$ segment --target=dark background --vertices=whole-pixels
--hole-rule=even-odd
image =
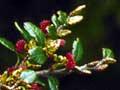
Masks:
[[[62,10],[68,12],[69,12],[79,5],[86,4],[86,9],[81,13],[84,15],[84,19],[81,23],[74,26],[73,27],[73,35],[68,38],[69,43],[71,43],[74,38],[75,40],[75,37],[80,37],[81,41],[83,42],[84,52],[84,56],[83,61],[80,63],[83,64],[89,61],[100,58],[101,54],[101,48],[103,47],[107,47],[112,49],[115,54],[115,58],[117,59],[117,63],[111,66],[104,72],[93,73],[93,75],[88,76],[75,74],[69,75],[62,78],[61,77],[60,84],[60,90],[120,90],[120,63],[119,65],[120,59],[120,9],[119,0],[0,0],[0,36],[6,38],[14,43],[20,38],[21,38],[19,33],[14,26],[14,21],[18,21],[21,25],[25,21],[31,21],[37,24],[42,20],[45,19],[50,19],[51,15],[57,11],[58,10]],[[0,73],[4,70],[9,66],[15,65],[14,64],[16,60],[15,54],[11,52],[2,46],[0,44]]]

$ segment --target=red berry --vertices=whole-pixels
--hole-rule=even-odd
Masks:
[[[31,90],[42,90],[41,84],[40,86],[38,83],[33,83],[31,86]]]
[[[17,52],[21,53],[25,50],[24,49],[26,42],[26,41],[22,39],[18,41],[17,40],[16,47]]]
[[[9,67],[7,70],[7,71],[9,75],[12,74],[13,71],[17,69],[14,67]]]
[[[61,47],[62,45],[62,48],[65,44],[67,42],[63,39],[58,39],[58,40],[60,44]]]
[[[66,55],[67,61],[66,68],[69,70],[75,69],[74,68],[76,65],[76,63],[72,54],[71,53],[67,53]]]
[[[48,20],[42,20],[44,21],[40,22],[40,27],[44,33],[47,33],[46,27],[50,25],[50,21]]]

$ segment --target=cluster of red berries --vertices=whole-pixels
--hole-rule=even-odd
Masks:
[[[25,47],[26,41],[23,39],[19,40],[16,42],[16,51],[19,53],[23,53],[25,51]],[[51,25],[50,24],[50,21],[48,20],[42,20],[44,21],[40,22],[40,26],[41,30],[45,33],[47,33],[47,28],[46,30],[47,26]]]
[[[16,44],[16,51],[19,53],[21,53],[25,51],[24,49],[25,47],[26,41],[23,39],[19,40],[18,40]]]
[[[67,53],[66,55],[67,61],[66,68],[69,70],[71,70],[75,68],[76,64],[75,59],[74,61],[74,57],[72,53]]]
[[[42,23],[41,21],[39,25],[41,30],[46,34],[47,32],[47,28],[46,30],[47,26],[49,26],[51,24],[49,20],[43,20]]]
[[[73,69],[74,69],[74,68],[76,64],[75,59],[74,61],[74,57],[71,53],[67,53],[66,55],[67,61],[66,68],[70,70]],[[17,52],[21,53],[25,50],[24,49],[26,42],[26,41],[22,39],[18,41],[17,40],[16,47]],[[47,28],[46,30],[47,26],[51,25],[50,24],[50,21],[48,20],[42,20],[44,21],[40,22],[40,26],[41,30],[45,33],[47,33]],[[64,46],[65,42],[65,40],[63,39],[59,39],[60,46]],[[11,68],[10,72],[12,70]]]

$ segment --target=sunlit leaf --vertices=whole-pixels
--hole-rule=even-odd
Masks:
[[[24,25],[25,30],[33,37],[34,37],[40,46],[44,46],[45,41],[45,37],[44,33],[39,29],[41,28],[39,28],[35,25],[30,22],[25,22]]]
[[[14,52],[16,52],[15,48],[12,42],[9,41],[4,38],[1,38],[0,36],[0,43],[4,46],[10,50]]]
[[[30,56],[30,62],[36,64],[44,64],[47,58],[46,54],[45,53],[41,47],[35,47],[31,49],[28,51],[28,52]]]
[[[63,37],[69,34],[71,34],[71,30],[67,29],[59,29],[61,30],[57,30],[57,34],[59,37]]]
[[[22,72],[20,76],[20,78],[22,78],[25,82],[29,83],[33,83],[35,80],[37,76],[36,72],[32,70],[26,70]]]
[[[51,18],[52,23],[54,24],[56,28],[60,26],[60,23],[57,16],[54,14]]]
[[[71,25],[78,23],[83,20],[83,16],[82,16],[76,15],[78,16],[73,16],[68,18],[67,22],[70,26]]]
[[[30,36],[28,32],[24,30],[19,26],[17,22],[14,22],[15,25],[18,30],[24,38],[25,39],[28,41],[31,40],[32,37]]]
[[[48,78],[48,82],[50,90],[58,90],[58,87],[59,83],[57,79],[58,78],[52,77],[54,76],[49,76]]]
[[[77,7],[77,8],[70,12],[71,17],[72,16],[77,15],[87,6],[85,5],[81,5]]]
[[[73,43],[73,48],[72,52],[77,63],[80,64],[81,58],[82,60],[83,52],[83,48],[81,43],[79,39],[77,38]]]
[[[55,26],[53,24],[51,25],[46,29],[48,29],[48,33],[49,35],[52,39],[56,39],[57,38],[57,34]]]
[[[66,15],[68,14],[62,11],[58,11],[57,13],[58,15],[58,19],[61,24],[66,24],[68,15]]]
[[[8,79],[8,74],[6,70],[1,76],[0,79],[1,84],[2,83],[6,83],[7,77]]]
[[[103,57],[104,58],[108,58],[106,57],[110,58],[114,58],[114,54],[111,49],[105,48],[102,49]]]
[[[37,78],[35,79],[35,83],[39,83],[41,85],[45,87],[46,86],[45,83],[46,83],[45,79],[44,79],[37,75]]]

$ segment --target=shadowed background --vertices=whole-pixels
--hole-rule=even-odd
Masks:
[[[81,64],[97,59],[101,57],[101,48],[103,47],[107,47],[112,49],[115,54],[115,56],[118,61],[117,63],[111,66],[104,72],[97,73],[93,73],[93,75],[87,76],[82,75],[74,74],[61,78],[60,82],[61,82],[60,86],[60,90],[115,90],[119,90],[120,76],[120,69],[119,71],[120,66],[119,62],[120,62],[120,12],[119,0],[67,0],[18,0],[0,0],[0,36],[4,37],[10,40],[14,43],[20,38],[22,38],[19,33],[14,26],[14,21],[17,21],[22,25],[23,22],[27,21],[31,21],[37,25],[38,25],[41,20],[46,19],[50,19],[51,15],[57,11],[58,10],[62,10],[68,12],[69,12],[79,5],[86,4],[86,9],[83,10],[82,15],[84,15],[84,20],[80,23],[72,27],[73,33],[69,38],[68,36],[68,48],[65,49],[70,49],[72,41],[76,38],[74,37],[79,37],[83,44],[84,50],[84,57],[82,61],[81,59]],[[15,54],[11,52],[4,47],[0,45],[0,73],[4,70],[9,66],[11,66],[15,64],[16,60]]]

